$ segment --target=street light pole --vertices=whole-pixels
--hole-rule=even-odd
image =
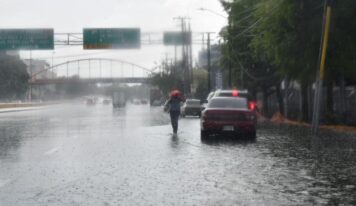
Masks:
[[[231,57],[232,53],[231,36],[230,38],[231,26],[231,19],[229,16],[228,21],[228,50],[229,54],[228,52],[228,85],[231,90],[232,87],[232,62]]]
[[[219,13],[209,9],[205,8],[199,8],[198,10],[202,11],[206,11],[211,13],[217,16],[219,16],[225,19],[227,19],[227,17],[221,14],[219,14]]]
[[[54,76],[54,56],[55,52],[53,50],[52,55],[52,66],[51,64],[52,70],[51,68],[52,72],[51,70],[52,74],[51,75],[53,80]]]
[[[30,71],[29,71],[30,73],[30,81],[32,82],[33,79],[32,74],[33,76],[32,65],[32,50],[30,50],[30,56],[29,65],[30,69],[29,67]],[[29,87],[29,102],[32,102],[32,84],[30,84]]]

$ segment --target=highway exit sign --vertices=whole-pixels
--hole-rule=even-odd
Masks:
[[[191,44],[192,40],[192,36],[191,32],[164,32],[163,40],[164,44],[165,45],[186,45]]]
[[[45,28],[43,29],[0,29],[0,50],[50,50],[54,49],[54,30]]]
[[[86,49],[137,49],[141,47],[141,34],[139,28],[83,28],[83,48]]]

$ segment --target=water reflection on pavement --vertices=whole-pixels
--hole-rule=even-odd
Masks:
[[[139,105],[130,105],[122,109],[113,109],[109,106],[66,105],[45,110],[0,114],[0,205],[154,205],[339,205],[356,205],[356,151],[356,135],[325,132],[317,138],[310,137],[308,129],[298,127],[270,125],[266,124],[259,126],[257,141],[229,138],[218,136],[208,141],[200,141],[199,118],[182,118],[179,123],[180,130],[177,136],[173,136],[169,122],[168,115],[162,112],[162,108]]]

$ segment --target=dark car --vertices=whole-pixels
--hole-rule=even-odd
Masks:
[[[206,108],[207,104],[211,98],[213,98],[215,92],[210,92],[205,100],[202,101],[202,105],[201,109],[204,110]]]
[[[90,98],[86,99],[86,105],[87,105],[91,106],[96,104],[96,102],[93,98]]]
[[[181,111],[181,113],[182,117],[189,116],[201,116],[201,104],[200,100],[196,99],[187,99],[183,105]]]
[[[248,106],[250,110],[254,111],[257,109],[256,104],[257,106],[256,101],[252,96],[247,90],[238,90],[234,89],[236,90],[218,90],[214,92],[213,97],[242,97],[247,99],[248,101]]]
[[[104,99],[103,102],[104,105],[107,105],[111,104],[111,100],[109,99]]]
[[[255,112],[251,111],[248,107],[248,102],[247,98],[239,97],[213,97],[209,102],[206,109],[202,112],[201,121],[201,139],[207,138],[210,134],[229,133],[238,134],[242,134],[250,138],[256,138],[256,126],[257,120]]]

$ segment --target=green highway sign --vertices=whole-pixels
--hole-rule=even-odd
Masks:
[[[50,50],[54,49],[54,29],[0,29],[0,50]]]
[[[83,48],[86,49],[136,49],[141,47],[141,34],[139,28],[83,28]]]
[[[166,45],[186,45],[191,44],[192,40],[192,33],[190,32],[164,32],[163,41],[165,46]]]

